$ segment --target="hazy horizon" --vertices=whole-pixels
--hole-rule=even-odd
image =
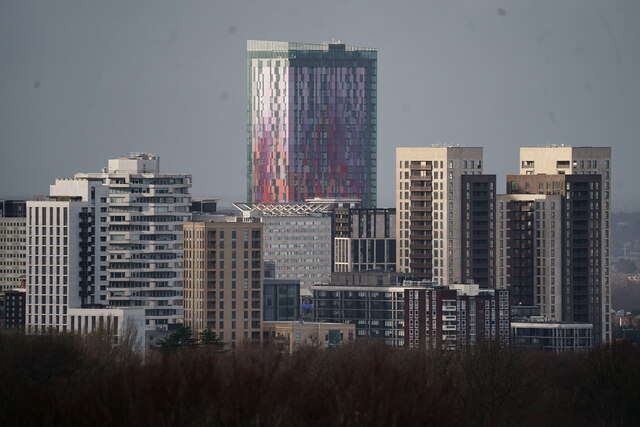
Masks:
[[[380,2],[350,0],[303,4],[293,0],[218,2],[120,1],[94,2],[64,0],[47,2],[0,0],[0,141],[0,197],[26,197],[46,193],[56,178],[70,177],[77,172],[99,172],[110,159],[134,151],[149,151],[161,157],[161,172],[193,173],[193,194],[246,198],[246,39],[318,43],[335,38],[352,45],[378,48],[378,206],[395,206],[395,148],[399,146],[429,146],[437,142],[484,147],[484,172],[497,175],[498,190],[504,193],[506,174],[518,172],[518,148],[527,145],[612,146],[613,211],[640,210],[637,167],[627,159],[640,158],[640,82],[640,25],[640,3],[631,1],[548,2],[529,0],[520,2],[424,1]]]

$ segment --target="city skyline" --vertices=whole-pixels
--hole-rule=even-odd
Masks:
[[[292,40],[316,44],[334,37],[350,43],[379,49],[378,206],[394,206],[393,152],[396,146],[428,146],[441,140],[446,143],[485,147],[485,171],[500,176],[518,172],[513,160],[520,146],[534,147],[550,143],[578,146],[612,146],[615,174],[612,185],[616,188],[612,211],[640,209],[633,165],[623,159],[640,155],[636,142],[639,86],[635,78],[640,62],[636,47],[640,38],[634,20],[640,6],[599,2],[577,8],[566,4],[548,6],[531,1],[507,6],[494,2],[456,4],[410,4],[402,10],[395,5],[346,2],[300,8],[295,2],[273,2],[201,6],[197,9],[162,7],[142,2],[127,7],[87,5],[75,9],[73,1],[54,5],[0,4],[0,52],[6,60],[0,70],[0,120],[3,148],[0,164],[0,194],[7,198],[47,193],[47,183],[80,170],[93,171],[102,167],[99,159],[116,157],[131,151],[152,151],[164,159],[163,169],[194,173],[194,194],[244,199],[246,149],[246,73],[246,39]],[[381,28],[403,28],[402,32],[387,32]],[[503,182],[498,179],[498,192],[504,192]]]

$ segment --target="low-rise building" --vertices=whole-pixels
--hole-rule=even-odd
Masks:
[[[479,284],[454,284],[446,286],[435,284],[426,284],[420,287],[411,286],[411,282],[405,280],[405,347],[438,350],[463,350],[483,340],[491,340],[506,346],[510,343],[509,331],[510,311],[508,290],[481,289]],[[413,282],[415,286],[422,282]]]
[[[26,289],[22,288],[9,291],[0,292],[0,298],[2,298],[2,302],[0,303],[2,315],[2,319],[0,319],[0,329],[25,330],[26,298]]]
[[[539,321],[511,322],[512,343],[514,347],[523,349],[547,351],[556,353],[581,351],[587,351],[593,348],[593,324],[575,323],[551,322],[540,319]]]
[[[280,345],[291,352],[303,346],[313,346],[319,348],[328,348],[340,346],[355,340],[356,332],[355,324],[339,323],[311,322],[291,321],[293,322],[263,322],[265,342]]]
[[[405,288],[401,286],[361,286],[339,285],[320,285],[311,287],[313,306],[313,320],[320,322],[350,323],[355,325],[357,339],[372,340],[383,342],[394,347],[400,347],[404,346],[405,333],[404,296]]]
[[[85,335],[91,333],[104,333],[109,335],[117,343],[130,345],[132,349],[144,357],[145,351],[145,312],[143,308],[68,308],[68,331],[74,333],[79,333]]]

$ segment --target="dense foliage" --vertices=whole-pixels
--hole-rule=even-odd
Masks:
[[[640,417],[640,349],[629,344],[620,344],[599,348],[588,354],[557,355],[541,353],[522,353],[493,346],[480,346],[472,353],[430,353],[396,350],[384,346],[358,344],[327,350],[304,348],[290,355],[272,348],[244,348],[227,352],[212,352],[207,348],[195,346],[172,352],[158,352],[144,363],[124,346],[112,348],[108,341],[99,337],[86,340],[68,335],[27,336],[18,334],[0,334],[0,425],[13,426],[73,425],[194,426],[361,426],[464,425],[636,425]]]

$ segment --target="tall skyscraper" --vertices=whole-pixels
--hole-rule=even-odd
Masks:
[[[482,175],[482,147],[437,146],[433,147],[400,147],[396,149],[396,196],[397,272],[406,273],[417,278],[430,279],[446,284],[476,281],[484,287],[493,287],[495,274],[493,264],[495,235],[494,228],[495,190],[495,175]]]
[[[570,147],[550,145],[546,147],[524,147],[520,149],[520,176],[508,176],[507,192],[511,194],[559,194],[563,197],[562,214],[561,255],[562,269],[560,275],[562,283],[562,320],[576,322],[594,323],[594,342],[611,341],[610,300],[610,222],[611,200],[611,147]]]
[[[362,207],[375,207],[377,189],[376,174],[377,152],[377,49],[350,47],[341,42],[314,44],[249,40],[247,44],[248,100],[247,123],[247,197],[249,202],[300,202],[313,197],[343,198],[348,197],[362,199]]]

